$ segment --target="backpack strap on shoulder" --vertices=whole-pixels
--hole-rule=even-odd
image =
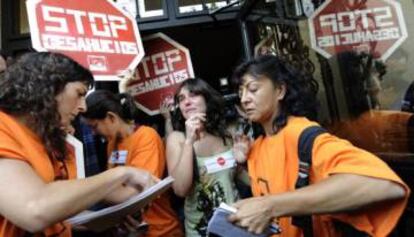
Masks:
[[[309,185],[309,177],[310,171],[312,164],[312,150],[315,138],[321,134],[326,133],[325,129],[319,126],[311,126],[302,131],[299,137],[298,147],[299,169],[298,178],[295,185],[295,190]],[[305,237],[313,237],[312,216],[292,216],[292,224],[302,229]]]
[[[325,129],[319,126],[311,126],[302,131],[299,137],[298,147],[299,167],[299,173],[295,188],[298,189],[303,187],[309,185],[309,175],[310,169],[312,165],[312,150],[314,141],[316,137],[323,133],[327,133]]]

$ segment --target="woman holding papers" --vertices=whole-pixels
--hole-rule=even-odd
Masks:
[[[173,119],[175,130],[167,138],[167,162],[169,174],[174,177],[173,189],[178,196],[185,197],[184,209],[186,237],[207,236],[206,230],[208,222],[212,215],[214,210],[221,202],[232,203],[239,198],[238,192],[235,185],[236,168],[236,162],[233,156],[231,135],[227,130],[223,113],[224,105],[221,95],[204,81],[200,79],[188,79],[181,84],[176,93],[174,99],[179,108]]]
[[[134,120],[138,111],[132,98],[127,94],[123,94],[115,95],[109,91],[99,90],[90,94],[86,100],[88,111],[83,114],[88,124],[92,127],[94,131],[103,136],[108,140],[108,167],[111,168],[122,166],[131,166],[147,170],[157,177],[161,178],[165,173],[165,152],[162,140],[155,130],[150,127],[136,124]],[[146,236],[182,236],[182,232],[178,221],[175,214],[170,205],[169,200],[167,195],[162,195],[159,199],[155,200],[148,209],[143,213],[143,220],[149,224],[149,229]]]
[[[317,87],[314,80],[298,71],[281,58],[269,55],[256,58],[239,66],[234,73],[234,78],[239,84],[239,93],[242,106],[249,120],[260,125],[264,133],[255,140],[248,154],[247,162],[254,198],[244,199],[232,205],[239,210],[229,219],[252,232],[261,233],[267,230],[271,222],[276,221],[282,230],[280,236],[287,237],[316,236],[388,236],[402,214],[409,195],[409,189],[395,173],[378,157],[324,131],[314,139],[310,150],[303,146],[300,137],[312,128],[321,129],[316,122],[310,121],[307,117],[314,117]],[[305,151],[310,159],[301,159]],[[300,184],[297,180],[307,181]]]
[[[131,195],[125,192],[125,186],[137,191],[150,185],[154,182],[153,177],[146,171],[131,168],[122,167],[82,180],[67,180],[76,177],[76,172],[73,154],[67,148],[65,142],[65,132],[63,128],[67,127],[77,114],[86,110],[85,95],[93,81],[91,73],[80,65],[67,57],[57,53],[30,53],[21,57],[16,63],[9,67],[0,79],[0,214],[0,237],[16,237],[24,236],[26,232],[37,233],[43,236],[71,236],[71,228],[62,221],[75,214],[104,199],[115,201],[123,201]]]

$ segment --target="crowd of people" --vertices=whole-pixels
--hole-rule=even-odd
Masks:
[[[197,78],[185,80],[178,88],[172,101],[162,103],[161,112],[165,120],[165,140],[140,118],[140,112],[131,96],[126,93],[117,94],[104,90],[96,90],[85,96],[94,83],[92,73],[62,53],[27,53],[18,59],[0,75],[0,237],[22,237],[33,233],[39,236],[72,236],[78,234],[64,220],[78,213],[100,204],[111,205],[122,202],[170,174],[174,179],[171,192],[165,193],[136,215],[126,216],[124,220],[105,234],[111,236],[186,236],[190,237],[209,236],[207,227],[215,208],[225,202],[238,210],[227,218],[229,222],[257,235],[267,230],[272,223],[280,226],[280,236],[292,237],[309,236],[359,236],[386,236],[393,230],[405,208],[410,192],[408,186],[377,156],[323,130],[317,122],[317,85],[315,80],[275,55],[259,56],[238,66],[231,77],[238,90],[240,101],[240,115],[252,126],[241,127],[226,120],[223,96],[204,80]],[[104,159],[104,166],[99,173],[95,167],[83,180],[76,179],[74,155],[65,142],[66,133],[77,134],[85,144],[85,163],[98,168],[99,159]],[[321,132],[313,137],[307,156],[309,160],[303,161],[302,135],[310,128],[317,128]],[[98,134],[106,143],[103,154],[97,153],[95,139]],[[239,184],[250,187],[251,197],[241,196]],[[182,207],[171,204],[172,195],[184,200]],[[142,221],[150,226],[146,232],[137,232]]]

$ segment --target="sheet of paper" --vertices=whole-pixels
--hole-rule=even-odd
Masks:
[[[81,225],[86,227],[91,230],[98,231],[102,231],[122,222],[124,218],[128,215],[132,215],[138,212],[152,201],[158,197],[170,188],[174,179],[171,177],[167,177],[149,188],[125,201],[125,202],[96,211],[82,212],[75,216],[66,220],[69,223],[74,226]]]
[[[76,160],[77,178],[80,179],[85,178],[85,172],[84,159],[83,146],[82,142],[77,139],[77,138],[70,134],[67,134],[66,138],[66,142],[73,148]]]

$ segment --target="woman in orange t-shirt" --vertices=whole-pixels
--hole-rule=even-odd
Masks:
[[[112,168],[120,166],[131,166],[149,171],[153,175],[161,179],[165,173],[166,162],[165,157],[165,150],[161,138],[153,128],[147,126],[135,124],[135,119],[139,120],[138,111],[132,97],[127,94],[122,94],[116,95],[108,91],[98,90],[89,94],[86,100],[88,111],[83,114],[87,122],[92,128],[96,132],[106,138],[108,142],[108,167]],[[167,194],[162,194],[160,198],[156,199],[143,214],[143,220],[149,224],[149,228],[145,236],[154,237],[160,236],[171,237],[183,236],[177,217],[170,205],[170,201]]]
[[[28,53],[8,68],[0,79],[0,226],[0,237],[21,237],[30,232],[40,236],[54,236],[67,237],[71,236],[71,228],[64,220],[86,209],[90,206],[104,199],[123,201],[118,195],[123,195],[124,200],[129,197],[125,190],[129,188],[136,190],[147,187],[156,180],[146,171],[129,168],[117,168],[92,177],[81,180],[66,180],[76,177],[76,167],[71,154],[66,148],[64,128],[69,126],[71,121],[81,112],[86,111],[85,94],[93,82],[92,74],[86,69],[66,56],[55,53]]]
[[[292,216],[312,215],[313,236],[341,236],[333,223],[337,221],[341,221],[370,236],[387,236],[396,224],[405,207],[410,190],[393,171],[377,157],[370,153],[353,146],[348,142],[327,133],[319,135],[314,142],[312,152],[312,165],[309,170],[309,185],[303,188],[295,189],[299,166],[298,149],[299,136],[304,129],[318,124],[307,119],[316,108],[316,96],[317,88],[313,79],[305,76],[277,57],[268,55],[256,58],[239,66],[234,73],[234,78],[239,84],[239,93],[242,106],[249,120],[260,125],[264,133],[255,140],[250,149],[247,161],[254,198],[246,199],[233,205],[239,210],[229,219],[237,224],[257,233],[263,232],[273,220],[278,222],[281,228],[280,236],[293,237],[304,236],[302,229],[292,224]]]

